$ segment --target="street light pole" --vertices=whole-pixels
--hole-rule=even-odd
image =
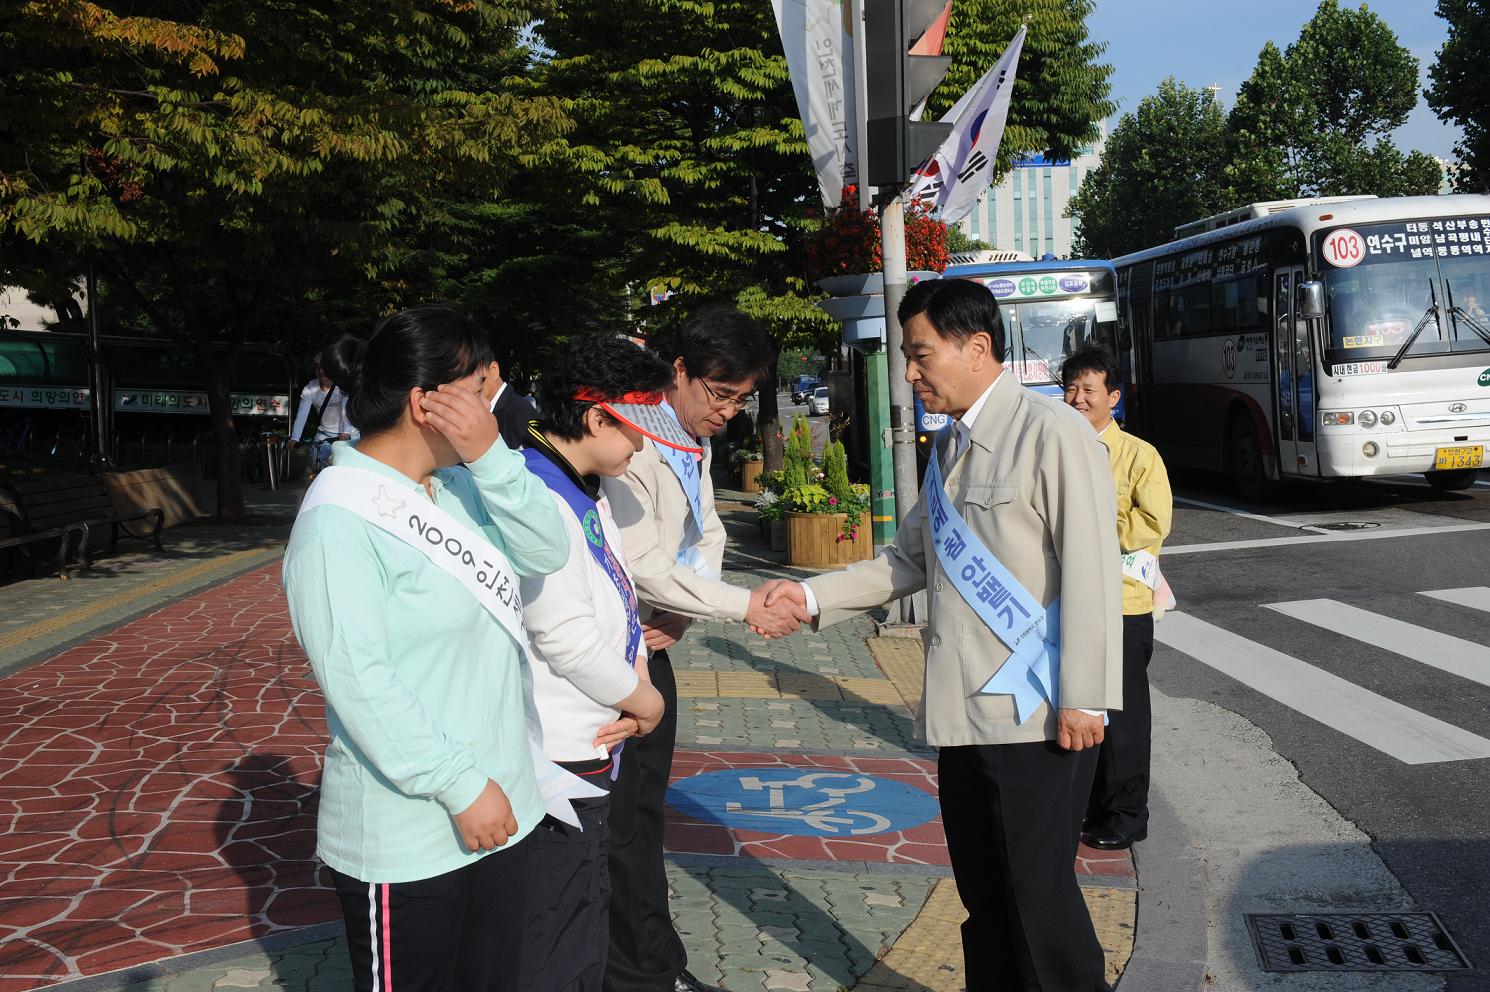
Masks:
[[[906,360],[902,349],[903,331],[898,318],[899,305],[907,290],[904,207],[898,188],[885,189],[880,204],[883,269],[883,288],[890,405],[890,430],[897,524],[902,525],[918,498],[919,486],[916,470],[914,407],[911,387],[906,378]],[[900,621],[904,623],[916,622],[913,600],[900,600]]]

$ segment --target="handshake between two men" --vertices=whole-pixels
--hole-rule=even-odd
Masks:
[[[756,634],[769,639],[786,637],[796,632],[802,623],[810,621],[812,615],[808,608],[807,594],[801,583],[786,579],[773,579],[763,583],[752,590],[745,621]]]

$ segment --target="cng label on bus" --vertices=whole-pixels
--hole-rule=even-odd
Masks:
[[[1477,380],[1479,386],[1481,387],[1490,388],[1490,368],[1487,368],[1480,373]]]
[[[1359,233],[1352,229],[1344,228],[1333,232],[1326,237],[1323,243],[1323,256],[1326,262],[1335,267],[1344,268],[1352,267],[1360,263],[1365,256],[1365,244]]]

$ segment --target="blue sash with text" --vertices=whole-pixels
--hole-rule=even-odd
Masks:
[[[934,452],[928,464],[923,491],[935,554],[948,580],[984,623],[1013,653],[979,693],[1013,695],[1018,723],[1024,723],[1044,701],[1050,703],[1052,710],[1058,709],[1057,694],[1059,671],[1059,598],[1047,608],[1018,581],[980,539],[947,498],[940,468],[940,453]]]
[[[544,482],[549,489],[561,497],[579,521],[591,556],[610,579],[621,598],[627,618],[626,662],[634,667],[643,636],[639,616],[638,600],[633,586],[617,557],[606,541],[597,506],[560,467],[536,449],[530,447],[522,450],[528,470]]]
[[[700,470],[701,460],[695,454],[654,442],[653,446],[663,458],[682,487],[689,504],[691,512],[690,526],[685,529],[685,544],[677,550],[676,560],[698,571],[708,568],[695,548],[703,539],[704,522],[701,504],[701,483]],[[676,412],[664,401],[661,406],[674,420],[678,419]]]

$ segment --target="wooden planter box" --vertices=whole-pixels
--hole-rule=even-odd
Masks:
[[[758,493],[762,491],[758,478],[763,469],[764,461],[759,459],[742,462],[740,466],[740,478],[741,490],[748,493]]]
[[[847,519],[847,514],[811,514],[788,512],[786,516],[787,538],[787,564],[815,568],[833,568],[873,558],[873,545],[868,512],[862,513],[857,537],[852,540],[838,540]]]

